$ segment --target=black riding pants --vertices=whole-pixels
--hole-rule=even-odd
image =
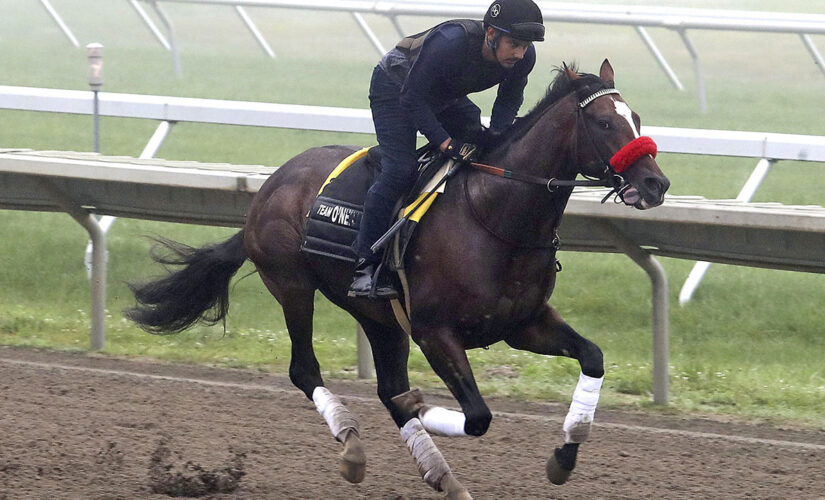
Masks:
[[[371,262],[378,262],[382,256],[371,253],[370,247],[389,228],[394,206],[411,188],[417,178],[416,137],[417,131],[409,116],[401,107],[399,100],[401,85],[393,80],[377,65],[371,79],[369,98],[377,139],[381,152],[381,172],[367,193],[359,233],[354,245],[357,256]],[[465,97],[455,101],[437,113],[437,117],[444,128],[454,138],[466,140],[480,129],[480,109]]]

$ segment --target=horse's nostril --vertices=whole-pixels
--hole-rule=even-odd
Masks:
[[[665,193],[669,189],[670,183],[668,179],[664,177],[647,177],[644,181],[644,186],[649,192],[654,193],[661,195]]]

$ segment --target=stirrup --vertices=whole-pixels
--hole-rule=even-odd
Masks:
[[[376,268],[372,278],[372,284],[368,298],[391,299],[398,298],[398,292],[392,284],[390,278],[384,278],[385,283],[381,283],[381,276],[384,266],[383,260]]]
[[[369,290],[363,288],[355,289],[354,286],[358,278],[353,279],[353,281],[350,285],[347,292],[347,297],[364,297],[372,299],[393,299],[400,296],[391,283],[381,283],[379,276],[384,264],[378,264],[375,268],[372,274],[363,276],[362,285],[364,280],[369,279]]]
[[[390,285],[379,286],[378,287],[374,280],[368,292],[360,290],[355,290],[349,287],[347,294],[348,297],[357,298],[382,299],[386,299],[388,300],[398,298],[399,296],[398,292]]]

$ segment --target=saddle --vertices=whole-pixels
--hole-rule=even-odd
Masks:
[[[353,246],[359,230],[366,193],[381,169],[380,149],[376,146],[352,154],[336,167],[325,182],[308,214],[301,251],[354,263],[357,259]],[[410,308],[408,284],[403,267],[403,257],[417,224],[432,204],[436,196],[427,196],[431,191],[435,193],[442,192],[448,168],[453,162],[442,156],[438,150],[427,145],[417,151],[419,166],[419,176],[409,194],[397,203],[395,211],[396,217],[407,217],[406,223],[396,232],[392,241],[392,251],[385,251],[378,273],[392,269],[399,283],[405,305],[398,299],[392,299],[390,303],[397,321],[403,330],[410,334],[409,312]],[[442,185],[441,189],[435,189],[436,184]]]
[[[368,190],[381,170],[381,156],[379,147],[375,146],[355,152],[340,163],[326,180],[307,215],[307,221],[300,251],[355,263],[357,257],[353,249],[353,244],[358,234],[363,213],[363,203]],[[444,164],[444,160],[437,150],[427,145],[417,151],[419,166],[419,176],[409,194],[396,205],[395,214],[406,214],[415,203],[423,188],[427,187]],[[412,235],[415,224],[409,224],[405,229],[399,232],[402,238],[401,247],[405,248]],[[412,219],[417,222],[432,202],[420,206]]]

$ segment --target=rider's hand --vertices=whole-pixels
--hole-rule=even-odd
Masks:
[[[442,143],[442,151],[450,158],[457,161],[470,162],[476,159],[478,152],[478,147],[474,144],[461,142],[454,139],[449,139],[445,147]]]

